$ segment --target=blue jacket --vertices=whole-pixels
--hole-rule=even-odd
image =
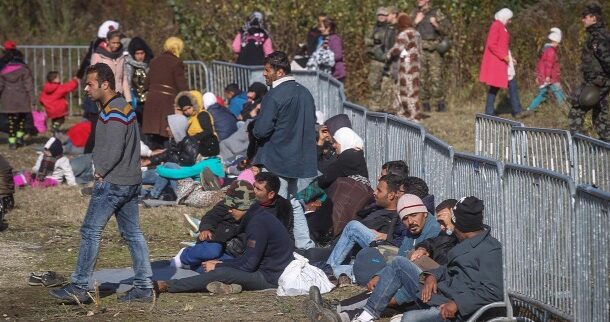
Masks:
[[[464,320],[481,307],[490,303],[503,300],[503,289],[502,244],[490,235],[491,228],[485,225],[485,230],[475,237],[461,241],[448,252],[448,263],[426,273],[432,274],[436,277],[438,293],[433,295],[428,304],[432,306],[438,306],[451,300],[455,301],[458,307],[457,320]]]
[[[404,229],[398,255],[401,256],[405,256],[407,252],[413,249],[414,245],[418,244],[423,241],[427,239],[437,237],[441,231],[440,226],[436,220],[436,218],[430,214],[427,215],[424,227],[420,234],[417,236],[412,235],[408,229]],[[400,238],[396,238],[393,242],[398,243],[399,239]]]
[[[267,282],[276,286],[280,276],[288,264],[294,259],[293,255],[294,243],[285,227],[278,218],[256,203],[250,208],[242,219],[241,227],[246,232],[246,249],[242,256],[234,259],[225,260],[215,267],[229,267],[248,272],[260,271],[264,276]]]
[[[221,141],[230,136],[237,131],[237,119],[228,109],[221,106],[217,104],[213,104],[206,109],[212,115],[215,129],[220,141]]]
[[[271,172],[283,177],[292,178],[309,178],[317,176],[317,160],[315,119],[315,104],[312,95],[305,87],[293,80],[287,80],[270,90],[263,98],[260,112],[255,122],[252,133],[257,140],[259,147],[254,160],[254,164],[261,164]]]
[[[230,111],[236,118],[240,116],[241,113],[244,105],[247,101],[247,93],[245,92],[240,92],[231,98],[229,102],[229,109]]]

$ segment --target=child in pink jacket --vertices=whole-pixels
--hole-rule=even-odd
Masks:
[[[566,100],[560,82],[560,65],[559,58],[557,54],[557,49],[562,38],[562,31],[558,28],[551,28],[551,32],[548,37],[551,42],[544,45],[536,67],[537,83],[539,86],[539,93],[530,104],[527,111],[535,111],[542,102],[544,102],[549,91],[553,93],[558,103],[561,104]]]

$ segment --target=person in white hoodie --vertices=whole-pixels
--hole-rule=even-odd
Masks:
[[[68,158],[63,155],[63,147],[61,141],[52,136],[45,144],[43,152],[39,156],[32,170],[36,175],[36,181],[41,182],[41,186],[54,186],[60,184],[65,181],[70,186],[75,186],[76,182],[74,174]]]

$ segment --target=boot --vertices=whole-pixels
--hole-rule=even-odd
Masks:
[[[438,107],[437,111],[440,112],[444,112],[446,111],[446,107],[444,101],[439,101],[438,103]]]
[[[426,102],[422,104],[423,108],[423,111],[426,112],[430,112],[431,110],[430,104],[427,102]]]
[[[16,141],[17,148],[18,147],[24,147],[25,145],[24,138],[22,137],[18,137]]]

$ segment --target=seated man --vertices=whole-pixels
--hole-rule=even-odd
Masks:
[[[212,293],[223,294],[237,293],[243,290],[259,290],[277,287],[278,279],[288,264],[294,259],[292,253],[294,248],[288,232],[278,219],[259,205],[254,204],[255,197],[252,185],[244,181],[235,181],[227,192],[225,203],[234,219],[241,223],[240,227],[246,234],[245,252],[239,257],[222,261],[218,260],[211,260],[201,263],[206,273],[182,279],[155,282],[156,292],[195,292],[207,290]]]
[[[381,173],[380,176],[383,176],[389,174],[395,174],[400,176],[403,178],[405,178],[409,176],[409,166],[402,160],[396,160],[394,161],[389,161],[383,164],[381,169]]]
[[[422,272],[420,268],[406,258],[398,257],[381,272],[379,281],[364,308],[351,311],[346,311],[342,314],[342,319],[351,319],[362,322],[372,321],[378,319],[394,294],[402,287],[405,291],[405,295],[417,304],[418,309],[406,312],[402,317],[402,321],[443,321],[451,319],[464,320],[483,306],[503,299],[502,245],[490,234],[491,228],[483,224],[483,202],[474,196],[460,199],[453,210],[452,222],[455,226],[455,234],[460,242],[448,252],[449,262],[433,270]],[[420,277],[424,277],[424,284],[420,285]]]

